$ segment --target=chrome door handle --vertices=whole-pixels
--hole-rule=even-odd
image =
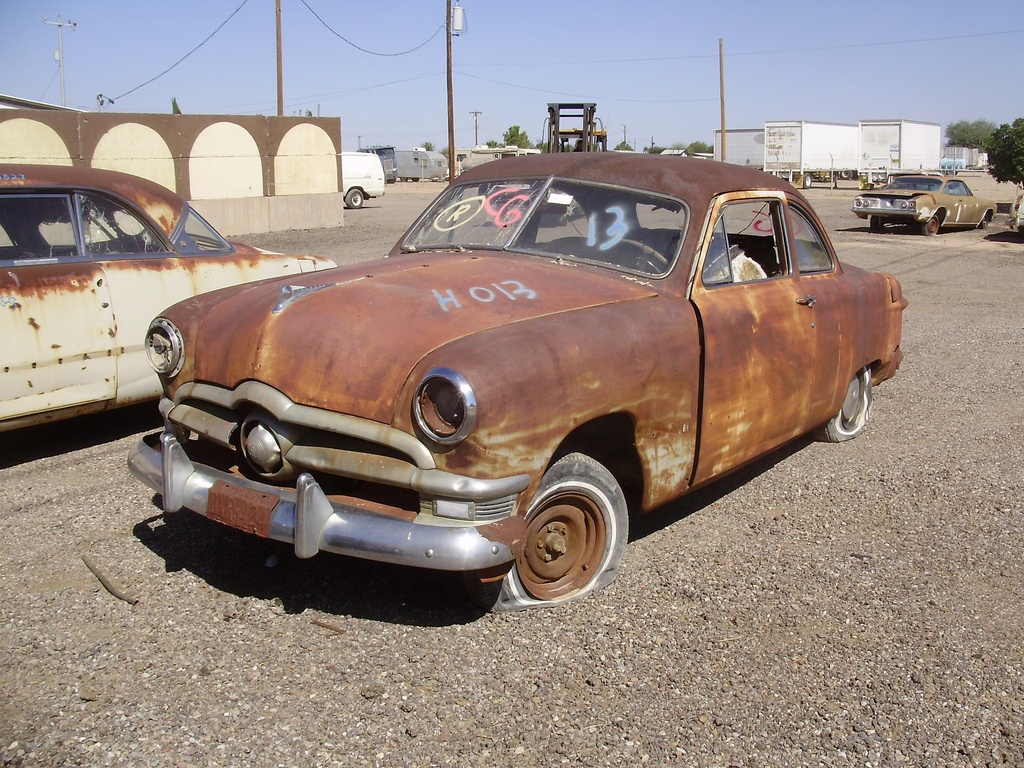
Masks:
[[[809,295],[796,299],[796,303],[801,304],[799,305],[810,307],[814,307],[816,303],[816,297],[812,295]]]

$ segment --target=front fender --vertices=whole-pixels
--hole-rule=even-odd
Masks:
[[[412,405],[418,383],[431,368],[442,366],[458,371],[473,387],[479,408],[476,430],[460,445],[448,451],[436,450],[438,466],[452,472],[488,478],[528,473],[533,479],[530,496],[562,442],[579,426],[612,413],[627,413],[635,424],[634,443],[645,475],[644,504],[645,509],[685,492],[691,475],[696,442],[697,393],[701,360],[697,320],[689,302],[664,295],[588,308],[517,322],[454,341],[432,352],[414,368],[396,408],[395,425],[413,432]]]

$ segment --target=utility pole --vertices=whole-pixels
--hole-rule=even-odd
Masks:
[[[470,113],[474,118],[474,133],[475,137],[474,142],[474,147],[479,146],[478,118],[482,113],[481,111],[471,111]]]
[[[724,59],[723,48],[723,39],[719,38],[720,79],[721,120],[721,153],[720,160],[725,163],[727,159],[726,152],[726,118],[725,95]]]
[[[446,18],[445,23],[446,31],[447,93],[448,151],[449,183],[455,180],[456,160],[456,156],[454,136],[453,78],[452,67],[452,0],[446,0]]]
[[[281,0],[276,0],[276,34],[277,56],[277,115],[282,117],[284,113],[283,94],[283,62],[282,39],[282,25]]]
[[[623,144],[627,143],[626,125],[622,124],[623,134]]]
[[[58,28],[58,49],[55,53],[55,57],[59,63],[61,98],[61,105],[66,107],[64,63],[62,32],[64,26],[68,26],[73,30],[77,27],[77,23],[73,21],[63,21],[59,15],[57,21],[52,23],[44,18],[44,24],[55,26]]]

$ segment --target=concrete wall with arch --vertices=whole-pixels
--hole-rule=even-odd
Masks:
[[[341,178],[341,123],[339,118],[91,113],[36,109],[0,110],[0,163],[76,165],[123,171],[153,180],[186,198],[226,236],[286,229],[337,226],[343,223],[343,192]]]

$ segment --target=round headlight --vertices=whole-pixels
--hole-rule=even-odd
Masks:
[[[168,320],[163,318],[157,318],[152,323],[147,333],[145,341],[145,347],[148,360],[151,366],[159,375],[167,377],[174,377],[180,370],[184,361],[182,336],[176,326]]]
[[[417,389],[413,407],[414,417],[417,425],[430,439],[443,446],[457,445],[470,434],[476,424],[477,406],[475,395],[469,383],[458,373],[446,368],[437,368],[430,371],[424,378]]]

